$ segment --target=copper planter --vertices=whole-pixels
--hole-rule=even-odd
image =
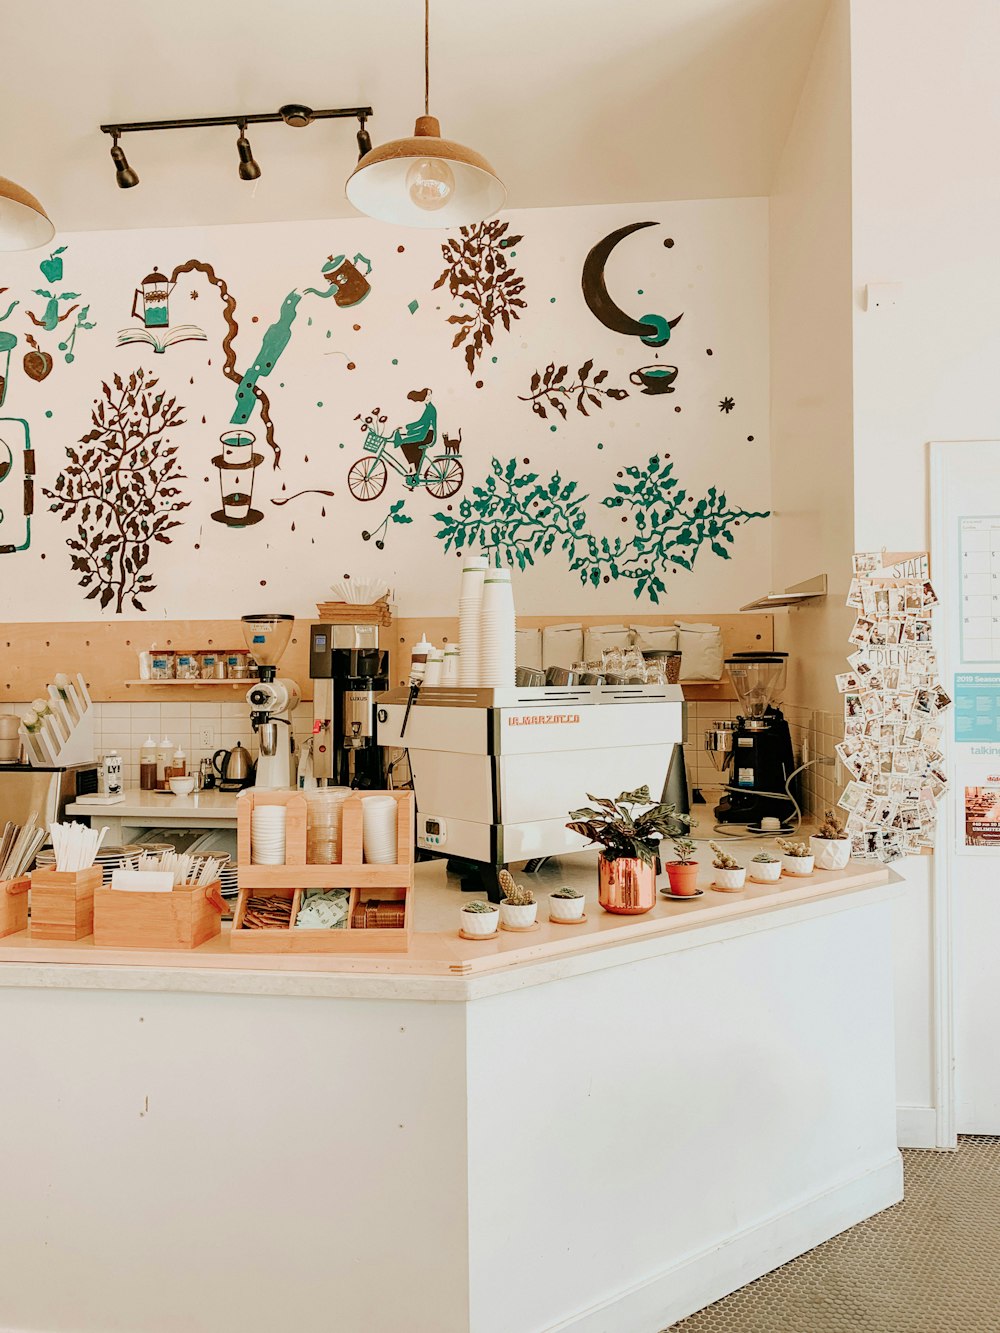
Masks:
[[[598,857],[599,865],[599,904],[606,911],[616,914],[643,914],[652,909],[656,902],[656,875],[655,866],[637,858],[618,858],[610,861],[602,855]]]

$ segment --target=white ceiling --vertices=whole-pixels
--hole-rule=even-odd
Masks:
[[[321,107],[372,104],[375,114],[369,125],[375,143],[409,133],[423,102],[422,5],[419,0],[56,0],[46,6],[12,5],[4,23],[0,116],[0,171],[39,195],[60,231],[350,216],[342,185],[356,158],[355,122],[319,122],[302,131],[272,124],[251,129],[251,141],[263,174],[256,184],[238,181],[234,130],[223,128],[127,136],[122,142],[142,184],[119,191],[99,123],[271,110],[290,100]],[[508,184],[510,207],[767,194],[828,0],[494,0],[431,0],[431,110],[441,118],[443,133],[483,152]]]

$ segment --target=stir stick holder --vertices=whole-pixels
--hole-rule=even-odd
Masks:
[[[95,890],[101,886],[103,878],[102,868],[98,865],[79,871],[36,870],[31,873],[30,934],[31,938],[75,941],[93,934]]]

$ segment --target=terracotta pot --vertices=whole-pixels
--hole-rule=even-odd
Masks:
[[[666,866],[671,892],[676,895],[693,896],[696,892],[699,867],[695,862],[668,862]]]
[[[851,843],[849,838],[835,839],[821,838],[813,835],[810,840],[810,849],[814,857],[815,869],[828,870],[841,870],[846,867],[850,859]]]
[[[642,914],[652,909],[656,901],[656,876],[655,867],[638,858],[619,858],[611,860],[599,855],[599,904],[606,911],[617,914]]]

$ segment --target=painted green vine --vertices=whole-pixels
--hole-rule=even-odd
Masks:
[[[718,558],[729,559],[734,529],[749,521],[769,517],[769,511],[750,511],[731,505],[725,493],[714,486],[699,500],[683,488],[673,474],[673,463],[653,455],[643,467],[630,466],[621,471],[613,493],[599,501],[609,511],[623,510],[634,531],[626,538],[601,536],[592,532],[585,504],[590,496],[577,494],[577,483],[554,472],[547,482],[534,472],[519,472],[517,458],[504,465],[494,457],[489,476],[459,503],[456,513],[435,513],[440,528],[436,536],[445,542],[445,550],[478,547],[523,570],[535,562],[535,556],[548,556],[558,546],[584,585],[624,580],[632,583],[635,598],[645,596],[655,605],[667,591],[662,575],[674,566],[691,571],[699,552],[706,545]]]

